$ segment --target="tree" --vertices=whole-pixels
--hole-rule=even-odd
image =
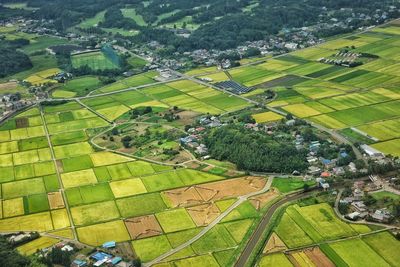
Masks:
[[[121,140],[122,143],[125,148],[130,148],[131,146],[132,137],[130,136],[124,136]]]
[[[132,263],[133,267],[141,267],[142,266],[141,259],[139,258],[132,260]]]

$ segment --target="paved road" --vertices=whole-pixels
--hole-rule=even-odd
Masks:
[[[270,207],[265,215],[264,215],[256,229],[253,233],[248,242],[245,248],[242,252],[235,265],[235,267],[244,267],[249,259],[249,258],[256,247],[260,240],[264,236],[264,232],[270,221],[277,209],[284,205],[288,203],[299,199],[304,198],[312,194],[315,191],[309,191],[305,193],[301,192],[295,193],[287,196],[274,204]]]
[[[181,245],[168,252],[163,254],[155,259],[142,265],[145,267],[151,266],[158,263],[166,258],[187,247],[192,244],[203,236],[209,231],[216,225],[232,211],[249,198],[253,196],[267,192],[271,186],[273,181],[273,177],[269,177],[269,178],[264,188],[259,191],[255,192],[239,197],[237,201],[226,210],[222,213],[212,222],[207,226],[197,235]]]

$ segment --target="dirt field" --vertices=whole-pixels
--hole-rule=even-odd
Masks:
[[[16,128],[24,128],[29,127],[29,122],[28,118],[18,118],[14,121],[16,121]]]
[[[286,245],[284,243],[275,232],[273,232],[266,245],[263,251],[264,254],[272,253],[285,250],[286,249],[287,249]]]
[[[203,205],[187,208],[187,210],[190,215],[197,226],[205,226],[212,222],[213,220],[219,216],[220,212],[218,208],[215,204],[212,203],[208,203]]]
[[[8,82],[4,83],[0,83],[0,90],[1,90],[8,89],[6,90],[15,89],[18,85],[18,83],[16,82]]]
[[[245,195],[262,189],[266,183],[266,179],[259,177],[248,176],[248,177],[233,179],[210,183],[172,190],[164,192],[166,196],[170,201],[173,207],[186,207],[222,199],[229,197],[236,197]]]
[[[158,235],[162,234],[162,229],[154,215],[147,215],[149,216],[144,216],[127,219],[125,220],[125,224],[132,239],[134,240]]]
[[[58,169],[60,173],[63,173],[64,172],[63,165],[62,161],[60,160],[56,160],[56,164]]]
[[[236,197],[245,195],[254,192],[261,190],[266,184],[266,179],[259,177],[255,177],[249,176],[247,177],[234,179],[217,182],[202,185],[198,186],[195,186],[201,197],[206,201],[214,201],[222,199],[229,197]]]
[[[252,205],[258,210],[259,210],[264,207],[265,207],[266,204],[278,196],[279,196],[279,193],[273,187],[271,190],[263,194],[258,195],[253,197],[249,199]]]
[[[292,252],[288,254],[288,257],[292,264],[296,267],[300,267],[306,265],[304,264],[311,265],[312,265],[320,267],[333,267],[335,266],[324,254],[318,247],[314,247],[312,248],[308,248],[303,250],[297,251]]]
[[[182,111],[178,113],[175,115],[179,115],[180,119],[177,121],[183,125],[189,125],[193,123],[194,119],[195,118],[200,115],[202,114],[191,111]]]
[[[178,207],[186,207],[201,204],[205,202],[196,189],[195,186],[190,186],[192,187],[181,188],[163,192],[163,193],[169,199],[171,204],[173,208]]]
[[[65,206],[61,192],[50,192],[52,193],[48,193],[48,199],[50,207],[50,209],[55,209],[64,208]]]
[[[320,247],[316,247],[312,248],[304,250],[304,251],[308,258],[310,258],[312,261],[316,266],[327,267],[333,267],[335,266],[330,260],[319,248]]]

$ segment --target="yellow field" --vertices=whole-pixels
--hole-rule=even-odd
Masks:
[[[298,117],[302,118],[314,116],[321,114],[320,112],[304,104],[293,104],[295,105],[290,105],[283,107],[283,109],[289,112]]]
[[[95,167],[107,165],[111,165],[119,163],[122,163],[130,161],[134,161],[135,160],[121,155],[120,155],[110,152],[100,152],[96,153],[90,154],[91,159]]]
[[[72,230],[69,228],[68,229],[64,229],[55,231],[52,231],[50,234],[61,237],[63,237],[67,238],[72,239],[74,238]]]
[[[54,229],[60,229],[65,228],[70,226],[70,223],[66,209],[58,209],[60,210],[55,210],[51,211],[52,220],[53,220]]]
[[[26,255],[30,255],[34,254],[37,250],[42,250],[40,249],[48,248],[59,242],[59,240],[54,238],[46,237],[41,237],[37,239],[36,239],[17,248],[17,249],[21,254]]]
[[[66,188],[74,187],[84,185],[93,184],[97,183],[97,179],[92,169],[87,170],[73,172],[61,174],[61,178],[64,186]]]
[[[198,78],[207,78],[212,79],[212,82],[219,82],[229,80],[229,78],[225,73],[221,71],[221,72],[216,73],[208,75],[205,75]]]
[[[138,107],[148,107],[146,106],[155,107],[168,108],[168,105],[165,104],[155,100],[151,101],[150,101],[136,104],[128,106],[132,109],[134,109]]]
[[[184,74],[192,76],[201,74],[205,73],[209,73],[212,72],[217,71],[217,67],[213,66],[211,67],[207,67],[194,69],[187,72]]]
[[[257,114],[253,114],[252,116],[256,121],[258,123],[262,123],[266,122],[277,121],[283,118],[283,116],[273,112],[270,111],[266,112]]]
[[[148,192],[147,191],[143,183],[140,178],[134,178],[136,179],[131,179],[112,182],[110,184],[111,189],[115,197],[117,198],[144,193]]]
[[[390,154],[394,156],[400,156],[400,139],[396,139],[392,140],[375,144],[372,145],[372,147],[386,154]]]
[[[97,246],[102,244],[105,242],[112,240],[118,242],[126,241],[130,239],[130,237],[125,225],[122,220],[115,221],[83,227],[77,229],[78,239],[83,243],[90,245]]]
[[[22,216],[6,219],[0,220],[0,231],[4,232],[11,231],[35,231],[42,232],[46,231],[53,230],[52,220],[49,212],[39,213],[35,214]]]
[[[21,196],[20,198],[16,198],[7,200],[3,200],[3,204],[2,202],[3,208],[3,216],[6,217],[12,217],[22,215],[24,214],[24,208],[23,199]]]
[[[320,116],[313,117],[312,116],[311,121],[313,121],[324,126],[334,129],[340,129],[348,127],[343,123],[327,115],[318,115]]]
[[[61,70],[57,68],[53,68],[45,70],[36,73],[32,75],[25,79],[25,81],[30,83],[34,85],[38,85],[48,83],[57,83],[57,81],[49,79],[48,78],[53,76],[59,73]]]

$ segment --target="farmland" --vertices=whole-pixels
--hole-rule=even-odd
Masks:
[[[193,105],[195,110],[212,109],[219,113],[248,106],[247,102],[192,82],[184,80],[157,87],[149,87],[142,91],[132,91],[125,94],[116,92],[106,97],[95,97],[84,101],[89,109],[73,101],[56,105],[36,107],[10,120],[0,128],[1,188],[2,193],[0,231],[33,230],[71,236],[71,232],[63,233],[73,224],[76,228],[75,235],[80,242],[90,245],[99,245],[110,239],[120,242],[129,242],[136,253],[148,261],[186,241],[198,233],[231,203],[232,198],[263,189],[266,179],[258,177],[241,177],[232,179],[197,170],[163,166],[104,151],[98,151],[89,142],[90,131],[110,125],[91,111],[91,107],[98,112],[115,109],[113,105],[124,106],[124,111],[129,111],[130,107],[148,103],[177,103],[172,100],[178,96],[185,100],[183,105]],[[229,262],[233,256],[233,252],[243,240],[259,213],[256,207],[248,201],[234,210],[215,229],[192,245],[167,259],[175,264],[181,264],[201,262],[217,265],[217,261]],[[30,254],[36,248],[51,246],[56,240],[41,239],[20,248],[21,253]],[[210,106],[195,89],[215,94],[214,106]],[[124,83],[138,84],[150,82],[147,77],[127,79]],[[91,77],[83,77],[82,84],[95,82]],[[216,205],[210,201],[224,201],[229,198],[228,203]],[[115,116],[108,112],[103,113],[112,120]],[[220,240],[211,247],[207,244]],[[149,228],[155,231],[148,234]],[[222,254],[221,250],[231,252]],[[193,195],[197,200],[192,203]],[[141,228],[132,227],[139,224]]]
[[[213,79],[210,85],[182,76],[172,81],[158,82],[157,71],[150,71],[106,82],[96,76],[81,76],[56,87],[51,96],[64,100],[42,102],[0,124],[0,231],[36,231],[71,238],[91,246],[98,246],[107,241],[123,242],[144,262],[149,262],[193,238],[234,204],[238,205],[206,233],[172,255],[163,259],[163,264],[170,266],[230,266],[239,254],[267,207],[278,198],[284,198],[286,194],[316,185],[314,181],[293,177],[286,178],[276,177],[272,184],[273,190],[247,198],[240,198],[263,190],[267,183],[266,177],[249,176],[229,163],[212,160],[198,161],[192,158],[191,152],[180,148],[179,141],[186,126],[197,129],[198,125],[191,125],[199,115],[215,116],[245,110],[252,122],[273,124],[285,118],[286,113],[356,137],[354,129],[366,134],[371,146],[383,152],[399,156],[400,146],[400,113],[399,72],[396,67],[400,59],[389,56],[399,51],[395,43],[400,41],[396,29],[389,27],[382,30],[385,34],[356,41],[345,39],[334,40],[322,45],[221,72],[213,67],[187,72],[190,75]],[[289,205],[272,230],[273,247],[266,245],[258,266],[288,266],[325,265],[352,266],[372,264],[378,266],[394,265],[400,260],[396,249],[398,243],[389,232],[376,233],[366,225],[353,225],[339,219],[329,204],[300,202]],[[333,56],[343,45],[355,46],[355,52],[375,54],[379,57],[354,68],[339,67],[319,62],[319,58]],[[99,51],[71,56],[74,68],[86,66],[95,70],[115,69],[119,67]],[[51,77],[60,70],[47,65],[21,75],[27,82],[36,85],[51,82]],[[240,97],[216,89],[212,83],[231,79],[255,90]],[[55,243],[55,239],[42,237],[17,249],[24,254],[32,254],[35,250]],[[275,93],[266,106],[256,106],[245,97],[254,98],[270,89]],[[134,8],[125,8],[121,12],[141,25],[147,24]],[[80,24],[85,29],[103,20],[104,11]],[[191,121],[183,123],[180,118],[168,122],[165,115],[174,113],[193,116]],[[174,149],[189,155],[182,160],[165,156]],[[129,134],[140,144],[127,146],[120,141]],[[132,57],[130,64],[142,66],[144,62]],[[378,199],[386,198],[387,192],[374,195]],[[171,141],[166,136],[173,133],[172,129],[177,131]],[[146,115],[139,112],[150,107],[151,111]],[[377,44],[385,44],[385,49],[376,49]],[[42,46],[28,47],[34,52]],[[379,246],[382,242],[391,245],[386,248]],[[276,107],[282,114],[267,109]],[[154,138],[148,143],[142,140],[148,137]],[[181,23],[192,21],[185,17]],[[359,38],[368,37],[365,32]]]
[[[345,223],[338,219],[328,204],[319,204],[301,207],[297,205],[289,206],[272,234],[257,265],[260,266],[270,266],[270,264],[277,264],[280,266],[357,266],[364,261],[363,265],[384,266],[395,266],[397,261],[398,255],[395,251],[399,244],[393,235],[386,231],[377,233],[373,233],[371,229],[364,225],[353,225]],[[289,248],[295,248],[300,246],[301,248],[293,250],[281,253]],[[364,237],[359,238],[358,233],[363,233]],[[344,237],[349,237],[345,240],[340,240]],[[314,245],[319,242],[319,246]]]
[[[400,113],[398,102],[400,96],[397,89],[400,79],[397,67],[400,62],[398,58],[388,56],[399,52],[398,46],[394,45],[400,38],[397,25],[387,27],[377,28],[373,31],[386,34],[373,34],[373,39],[369,36],[373,33],[367,32],[356,35],[352,38],[339,38],[317,46],[293,52],[287,55],[279,56],[272,59],[265,58],[264,62],[251,64],[229,70],[230,77],[237,82],[246,86],[258,89],[247,96],[255,100],[258,94],[264,93],[259,88],[272,90],[277,94],[274,100],[267,105],[293,115],[335,130],[345,130],[354,127],[376,139],[372,146],[384,153],[399,156],[399,144],[397,132]],[[374,58],[357,67],[349,68],[329,65],[319,61],[323,57],[327,58],[350,46],[352,47],[351,52],[372,54]],[[277,114],[266,113],[253,115],[257,122],[269,122],[280,118]],[[224,72],[219,72],[208,75],[204,73],[201,77],[214,78],[216,81],[227,80]]]
[[[119,66],[117,65],[101,52],[91,52],[89,53],[88,53],[73,55],[71,61],[72,59],[72,66],[75,68],[79,68],[85,66],[86,66],[94,70],[98,70],[113,69],[119,68]]]

